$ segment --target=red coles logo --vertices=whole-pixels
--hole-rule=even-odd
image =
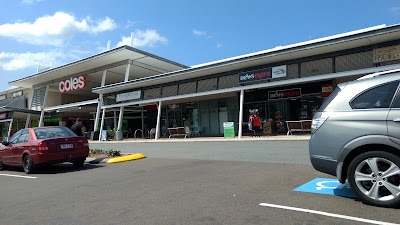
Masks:
[[[61,81],[59,84],[59,89],[61,93],[64,93],[79,90],[86,88],[86,75],[80,75],[82,76],[73,77],[69,79]]]

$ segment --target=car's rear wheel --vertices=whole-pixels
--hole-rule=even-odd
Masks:
[[[34,166],[32,160],[30,156],[26,154],[25,156],[24,154],[22,165],[23,163],[23,168],[25,173],[28,174],[32,173],[34,168]]]
[[[0,171],[5,169],[6,167],[2,161],[0,161]]]
[[[78,159],[74,161],[73,162],[73,166],[76,168],[80,168],[84,165],[85,159],[86,158],[81,158],[83,159]]]
[[[373,151],[361,154],[352,160],[349,166],[348,175],[349,184],[358,196],[364,203],[377,206],[388,207],[400,206],[400,158],[394,154],[378,151]]]

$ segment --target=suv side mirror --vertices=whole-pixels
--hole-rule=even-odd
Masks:
[[[4,146],[8,146],[10,143],[7,141],[2,141],[2,143]]]

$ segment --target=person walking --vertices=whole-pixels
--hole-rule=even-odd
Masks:
[[[82,121],[80,118],[77,118],[76,121],[76,123],[71,126],[71,130],[78,136],[84,136],[84,135],[86,132],[86,128],[83,126]]]

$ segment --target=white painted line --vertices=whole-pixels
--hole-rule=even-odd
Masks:
[[[356,221],[368,223],[372,224],[383,225],[400,225],[398,224],[385,222],[355,217],[337,214],[329,213],[321,211],[312,210],[300,208],[285,206],[272,204],[266,203],[261,203],[258,205],[262,206],[276,208],[291,210],[296,211],[309,213],[321,215],[338,218]]]
[[[22,176],[18,175],[4,174],[0,174],[0,176],[5,176],[14,177],[23,178],[34,179],[38,177],[28,176]]]

